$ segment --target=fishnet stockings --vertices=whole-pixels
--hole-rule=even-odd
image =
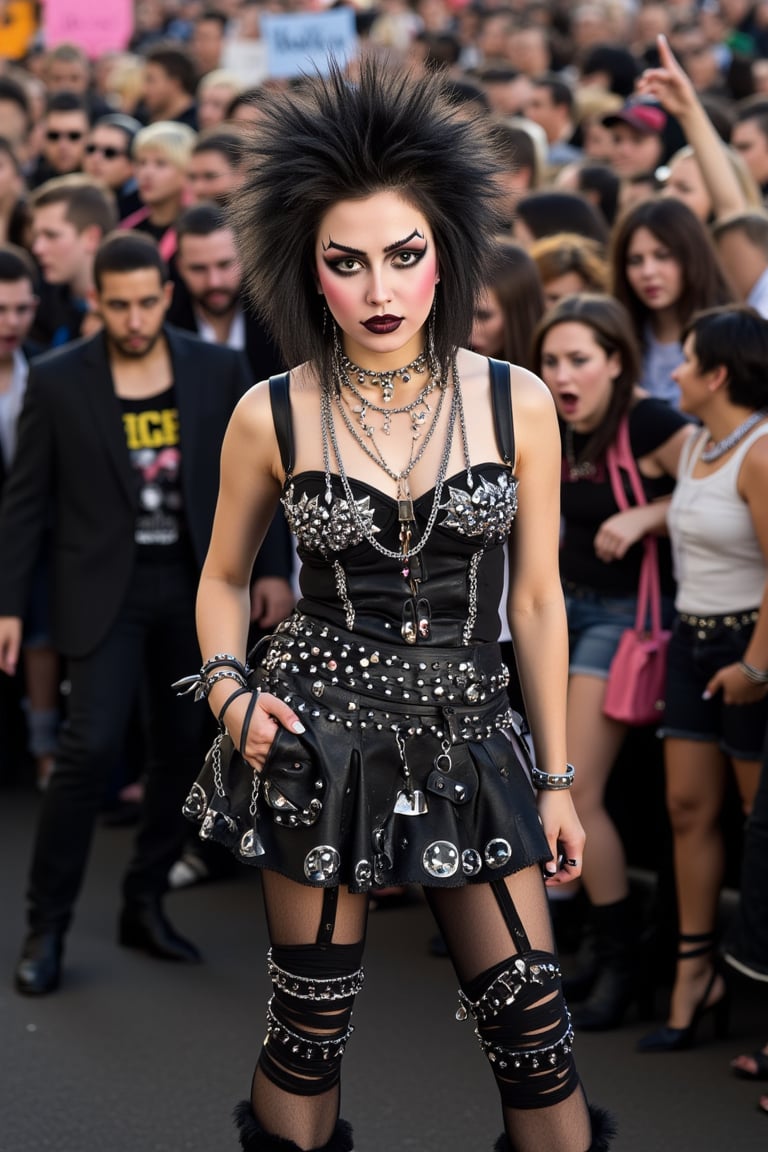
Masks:
[[[459,980],[465,986],[492,967],[507,960],[518,950],[490,886],[469,885],[454,889],[425,889],[426,898],[444,937]],[[252,1086],[252,1104],[257,1117],[265,1130],[292,1141],[302,1150],[320,1149],[330,1138],[339,1112],[339,1085],[320,1095],[298,1097],[280,1089],[257,1069]],[[579,1088],[568,1098],[547,1108],[503,1108],[505,1128],[514,1152],[587,1152],[591,1139],[590,1123],[583,1093]],[[317,939],[322,914],[322,892],[296,883],[266,870],[262,875],[268,929],[273,945],[289,947],[310,944]],[[533,949],[553,952],[553,941],[545,891],[536,868],[531,868],[507,879],[506,884],[523,923]],[[352,945],[365,939],[368,898],[340,891],[332,942]],[[521,1032],[520,1048],[531,1041]],[[545,1000],[551,993],[545,988],[540,999]]]

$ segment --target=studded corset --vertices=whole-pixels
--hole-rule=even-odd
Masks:
[[[399,530],[396,501],[362,481],[349,480],[358,513],[353,516],[338,476],[331,475],[331,501],[326,500],[325,473],[312,471],[296,474],[286,482],[282,502],[288,524],[297,539],[301,564],[301,611],[335,620],[342,626],[379,638],[399,639],[404,601],[411,595],[400,562],[383,557],[372,548],[361,532],[361,525],[383,545],[396,550]],[[418,561],[420,586],[431,615],[429,643],[439,645],[496,640],[499,632],[498,607],[502,593],[504,561],[502,546],[510,532],[517,510],[517,481],[508,468],[499,463],[485,463],[473,469],[474,485],[469,489],[464,470],[446,480],[435,527]],[[417,528],[424,529],[434,496],[431,490],[413,502]]]

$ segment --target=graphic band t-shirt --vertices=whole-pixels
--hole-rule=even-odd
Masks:
[[[174,386],[155,396],[139,399],[120,398],[124,427],[131,465],[137,477],[139,498],[135,527],[135,538],[139,558],[172,561],[189,556],[189,543],[183,505],[180,470],[181,456],[179,419]]]

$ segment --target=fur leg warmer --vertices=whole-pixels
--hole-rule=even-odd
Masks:
[[[239,1131],[241,1146],[244,1152],[302,1152],[293,1141],[267,1133],[256,1120],[250,1102],[246,1100],[239,1103],[234,1110],[234,1118]],[[328,1142],[312,1152],[353,1152],[352,1128],[346,1121],[339,1119]]]
[[[586,1152],[609,1152],[611,1141],[616,1134],[616,1125],[613,1116],[605,1110],[590,1105],[589,1109],[592,1131],[592,1141]],[[514,1152],[506,1135],[501,1135],[494,1147],[494,1152]]]

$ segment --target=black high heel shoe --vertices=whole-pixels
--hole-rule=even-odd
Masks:
[[[713,963],[712,971],[703,993],[695,1007],[689,1024],[682,1029],[665,1025],[642,1037],[637,1044],[637,1051],[642,1053],[655,1052],[673,1052],[686,1050],[694,1046],[701,1021],[707,1016],[712,1017],[715,1039],[726,1039],[729,1030],[730,1008],[730,992],[726,983],[723,994],[712,1004],[707,1003],[718,976],[725,977],[718,965]],[[694,949],[678,952],[678,959],[692,959],[714,952],[714,934],[684,935],[679,936],[680,944],[697,944]]]

